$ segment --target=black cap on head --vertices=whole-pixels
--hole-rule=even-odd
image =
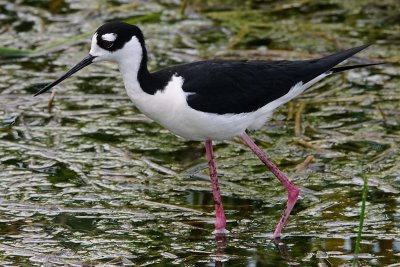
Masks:
[[[133,25],[123,22],[110,22],[103,25],[96,30],[97,36],[97,44],[102,48],[111,52],[113,52],[119,49],[123,48],[124,45],[131,40],[132,37],[135,36],[144,48],[144,39],[143,34],[137,26]],[[112,34],[115,38],[111,39],[107,38],[108,34]]]

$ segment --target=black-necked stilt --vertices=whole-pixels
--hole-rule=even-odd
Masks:
[[[213,153],[212,140],[221,140],[239,136],[279,180],[288,192],[288,200],[286,209],[275,230],[273,237],[279,237],[290,213],[298,198],[299,190],[264,154],[250,138],[245,131],[261,128],[271,116],[273,111],[328,75],[350,69],[369,66],[374,64],[367,64],[338,67],[333,67],[369,46],[367,45],[357,47],[318,59],[299,61],[281,61],[247,60],[238,61],[216,60],[195,62],[171,67],[152,73],[147,70],[147,54],[144,37],[140,29],[136,26],[121,22],[113,22],[102,25],[93,36],[89,55],[65,74],[36,93],[35,96],[43,93],[86,66],[92,63],[104,61],[114,61],[118,63],[128,95],[136,106],[146,115],[177,135],[190,140],[205,141],[205,145],[212,186],[216,215],[215,232],[225,232],[226,220],[222,203]]]

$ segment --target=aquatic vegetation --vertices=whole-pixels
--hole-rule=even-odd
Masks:
[[[357,261],[364,266],[383,266],[400,262],[399,163],[400,39],[397,1],[311,1],[188,1],[185,8],[172,1],[140,1],[136,4],[125,4],[120,1],[22,1],[16,3],[0,2],[0,53],[1,57],[0,80],[0,265],[79,265],[85,264],[164,265],[203,265],[226,262],[233,265],[285,266],[350,265],[357,245]],[[146,34],[152,69],[205,58],[304,59],[366,43],[375,43],[352,62],[385,61],[389,64],[370,69],[353,71],[327,79],[279,110],[261,131],[250,134],[263,149],[302,189],[301,197],[286,228],[286,236],[278,245],[262,236],[272,232],[286,202],[284,190],[245,145],[236,139],[218,143],[215,149],[230,233],[226,238],[213,237],[213,203],[202,144],[177,138],[138,112],[127,97],[116,67],[111,64],[94,65],[89,73],[85,71],[59,86],[49,109],[49,95],[33,98],[32,94],[70,67],[86,54],[89,44],[88,36],[103,22],[118,19],[140,24]],[[362,235],[358,238],[361,203],[366,203]]]

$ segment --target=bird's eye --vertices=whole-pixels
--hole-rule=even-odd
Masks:
[[[105,40],[103,40],[103,44],[105,48],[111,48],[114,44],[114,42]]]

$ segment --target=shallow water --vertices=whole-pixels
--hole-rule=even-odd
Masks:
[[[399,149],[400,33],[399,4],[395,1],[332,1],[324,5],[317,1],[297,1],[275,3],[264,1],[191,1],[181,19],[179,1],[137,1],[130,5],[127,1],[38,1],[22,0],[15,3],[0,0],[0,45],[19,51],[1,49],[0,90],[0,266],[122,265],[249,266],[350,266],[353,260],[360,213],[363,177],[367,176],[369,184],[359,262],[363,266],[396,266],[400,261],[400,186]],[[250,135],[266,153],[303,191],[284,231],[284,238],[275,244],[269,238],[285,206],[286,196],[282,187],[239,139],[216,143],[215,150],[230,233],[227,237],[213,236],[213,205],[210,185],[207,175],[203,144],[179,139],[139,113],[126,96],[120,76],[114,64],[93,65],[58,86],[52,108],[48,107],[49,94],[34,98],[32,94],[83,58],[89,49],[90,33],[106,21],[118,19],[138,22],[146,35],[152,70],[178,63],[210,58],[305,59],[369,42],[375,44],[352,59],[351,63],[382,61],[390,63],[379,67],[353,71],[326,79],[295,100],[280,108],[265,128]],[[310,154],[315,158],[303,171],[296,171]],[[296,134],[296,114],[301,120]]]

